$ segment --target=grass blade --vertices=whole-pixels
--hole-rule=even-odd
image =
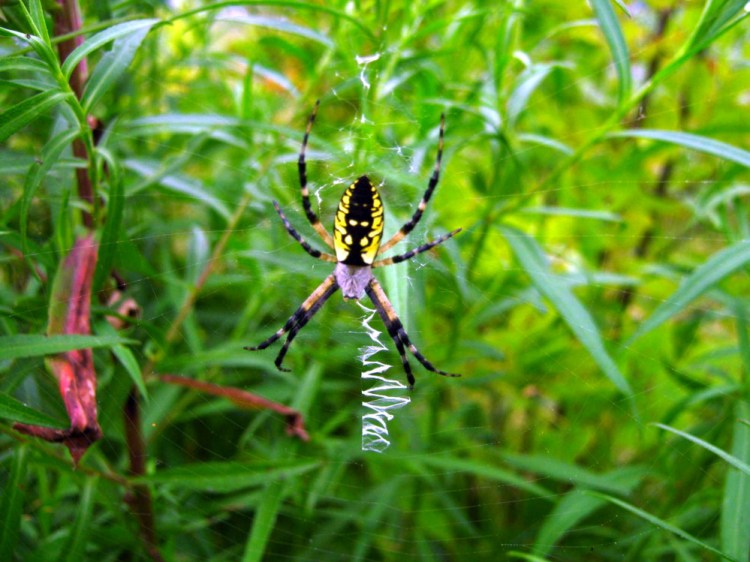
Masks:
[[[149,29],[161,20],[155,19],[140,19],[121,23],[108,28],[96,34],[88,39],[71,53],[66,59],[62,66],[62,72],[68,80],[74,69],[86,56],[107,44],[120,38],[143,29]]]
[[[78,129],[69,129],[61,132],[52,138],[42,149],[41,158],[32,164],[25,178],[23,197],[21,203],[20,230],[22,238],[22,246],[24,255],[28,260],[28,238],[27,234],[29,210],[36,192],[52,166],[58,161],[62,152],[79,134]],[[31,267],[31,271],[35,271],[35,267]]]
[[[119,164],[117,160],[111,157],[107,151],[99,147],[98,152],[106,159],[110,171],[109,190],[107,197],[107,216],[100,242],[99,253],[92,289],[96,292],[103,288],[105,283],[112,273],[112,266],[119,248],[119,240],[125,203],[124,185],[121,179]]]
[[[750,559],[750,501],[750,474],[730,469],[727,473],[723,496],[720,533],[722,549],[739,560],[746,562]],[[732,444],[732,457],[750,465],[750,426],[740,423],[735,423]],[[750,402],[741,399],[737,404],[735,417],[739,420],[750,419]]]
[[[269,483],[262,495],[257,511],[253,520],[252,530],[247,541],[243,558],[243,562],[260,562],[263,558],[268,540],[275,524],[280,506],[283,498],[286,479],[279,479]]]
[[[553,495],[549,490],[509,471],[501,469],[489,462],[482,462],[471,459],[461,459],[449,456],[437,455],[430,455],[422,458],[419,463],[443,471],[471,474],[488,480],[500,482],[527,492],[541,498],[549,498]]]
[[[89,477],[85,479],[83,489],[78,499],[78,512],[61,555],[58,559],[62,562],[77,562],[86,558],[84,552],[89,537],[94,500],[98,479]]]
[[[12,397],[4,393],[0,393],[0,418],[31,425],[37,425],[61,429],[68,427],[68,423],[51,417],[41,412],[39,412],[29,407]]]
[[[632,130],[614,132],[607,135],[608,138],[641,138],[662,141],[698,151],[741,164],[746,167],[750,167],[750,152],[711,138],[695,134],[676,131],[641,129],[630,129]]]
[[[642,323],[628,341],[630,343],[657,327],[686,308],[691,301],[710,289],[729,275],[750,262],[750,240],[743,240],[716,253],[689,275],[672,295],[656,309],[646,321]]]
[[[137,28],[132,33],[116,39],[111,50],[103,55],[93,71],[86,85],[81,102],[87,113],[120,78],[128,68],[143,40],[150,30],[153,24]]]
[[[0,497],[0,560],[15,560],[14,552],[19,533],[23,511],[24,489],[23,482],[27,471],[26,466],[27,462],[27,447],[22,445],[16,448],[11,463],[10,473],[4,484],[4,490]]]
[[[586,492],[594,496],[600,497],[634,514],[648,522],[685,540],[690,542],[723,558],[737,562],[737,560],[679,528],[674,526],[663,520],[628,503],[617,498],[595,492]]]
[[[175,485],[183,488],[216,492],[228,492],[264,484],[272,480],[285,478],[290,479],[310,471],[318,467],[320,463],[316,462],[307,462],[289,461],[285,463],[265,463],[231,462],[206,462],[194,464],[189,464],[158,472],[152,475],[139,478],[137,483]]]
[[[605,374],[623,394],[632,400],[632,392],[629,385],[606,350],[598,328],[590,314],[565,284],[550,271],[542,250],[533,238],[518,230],[508,227],[501,227],[501,231],[511,246],[517,258],[539,292],[551,302],[579,340],[584,345]]]
[[[51,91],[41,93],[31,97],[11,107],[0,115],[0,144],[16,132],[67,97],[68,94],[60,91],[51,90]]]
[[[553,511],[545,517],[540,530],[536,538],[532,551],[534,555],[544,557],[550,553],[558,541],[572,528],[582,520],[590,515],[606,503],[604,499],[596,497],[580,489],[575,489],[570,492],[558,503]]]
[[[701,439],[690,434],[660,423],[654,423],[655,426],[668,431],[685,438],[697,444],[718,456],[735,468],[750,476],[750,465],[749,465],[736,457]]]
[[[118,336],[70,335],[56,335],[52,336],[40,335],[13,335],[0,337],[0,360],[4,360],[51,355],[79,349],[108,347],[133,343],[129,340]]]
[[[604,34],[612,55],[619,81],[618,96],[618,105],[622,105],[629,97],[632,89],[632,75],[630,65],[630,57],[627,45],[625,41],[619,21],[609,0],[591,0],[599,26]]]

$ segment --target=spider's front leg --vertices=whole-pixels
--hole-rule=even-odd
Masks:
[[[324,304],[327,300],[339,287],[333,274],[330,274],[303,303],[277,332],[257,346],[247,346],[243,348],[250,351],[263,350],[272,344],[282,336],[288,332],[287,337],[280,351],[275,360],[276,367],[281,371],[290,371],[282,366],[283,360],[293,340],[297,334],[309,321]]]

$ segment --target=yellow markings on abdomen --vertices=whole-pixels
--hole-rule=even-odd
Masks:
[[[334,222],[334,247],[338,261],[350,265],[371,265],[376,257],[382,237],[383,227],[383,208],[379,193],[367,176],[361,176],[346,189],[339,203]]]

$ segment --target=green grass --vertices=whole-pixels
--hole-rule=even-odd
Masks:
[[[666,2],[342,2],[259,1],[230,3],[88,2],[82,6],[82,28],[61,37],[47,2],[25,0],[0,7],[0,485],[0,560],[499,560],[750,560],[750,299],[750,130],[747,119],[750,45],[744,1]],[[295,339],[281,373],[272,365],[280,344],[256,353],[242,350],[272,335],[332,269],[310,257],[287,235],[271,204],[275,198],[309,243],[324,249],[301,209],[296,163],[306,121],[317,99],[320,107],[307,154],[314,208],[329,229],[341,191],[361,173],[382,183],[387,238],[411,216],[433,170],[441,112],[447,116],[441,181],[418,228],[398,247],[403,252],[460,226],[462,234],[406,264],[375,271],[414,342],[437,367],[464,377],[440,378],[411,360],[418,382],[389,425],[391,446],[381,454],[361,451],[362,390],[360,348],[369,345],[360,308],[335,295]],[[84,401],[62,400],[57,379],[89,349],[94,362],[79,372],[96,376],[97,419],[103,434],[75,466],[59,437],[70,412],[90,413]],[[262,409],[242,389],[300,413],[310,441],[288,435],[283,408]],[[91,233],[99,243],[95,270],[72,267],[74,244]],[[406,382],[395,347],[384,331],[377,360],[393,365],[386,375]],[[14,422],[43,426],[47,441],[16,429]],[[91,335],[70,335],[69,325],[90,327]],[[190,386],[164,374],[217,385]],[[80,82],[80,61],[87,62],[88,80]],[[61,62],[59,46],[73,52]]]

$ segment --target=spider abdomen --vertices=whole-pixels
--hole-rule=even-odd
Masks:
[[[368,266],[372,264],[378,252],[382,236],[384,220],[382,201],[376,188],[367,176],[363,175],[350,185],[341,197],[334,221],[334,246],[337,260],[341,263],[352,266]]]

